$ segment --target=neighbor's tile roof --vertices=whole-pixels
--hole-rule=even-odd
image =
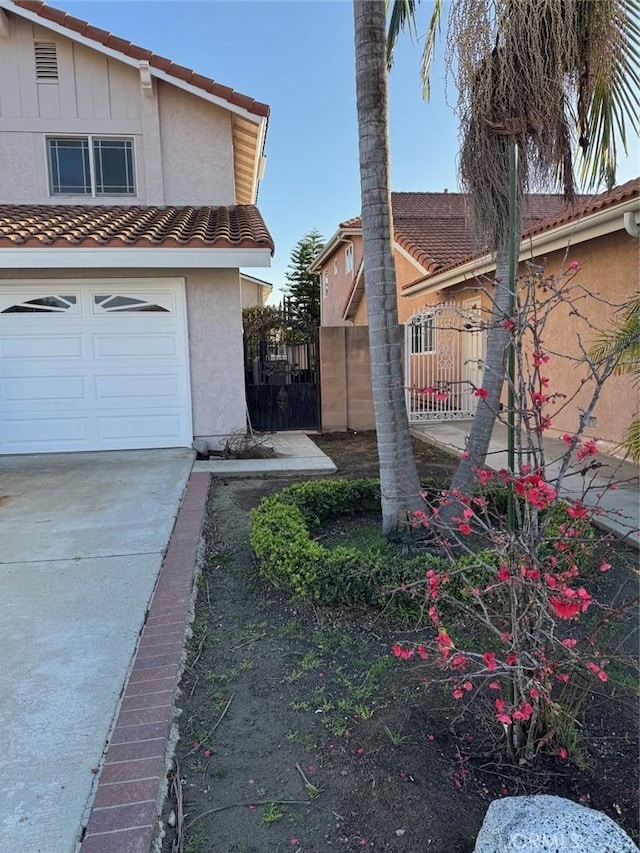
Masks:
[[[524,230],[522,239],[526,240],[550,230],[594,214],[613,206],[640,196],[640,179],[636,178],[616,187],[612,191],[593,196],[577,196],[573,205],[566,205],[560,196],[548,196],[540,195],[528,197],[529,209],[524,218]],[[404,290],[429,279],[436,274],[447,272],[487,254],[486,250],[471,246],[465,251],[456,251],[447,263],[429,269],[429,274],[403,286]],[[561,204],[553,203],[548,203],[552,200],[559,200]]]
[[[453,263],[472,254],[480,248],[468,225],[467,195],[456,193],[395,192],[391,195],[394,224],[394,240],[420,264],[431,273],[439,271]],[[532,194],[527,197],[527,206],[524,216],[525,227],[530,228],[540,221],[559,214],[567,207],[561,195]],[[360,228],[362,223],[359,216],[340,224],[341,228]],[[579,200],[584,201],[582,195]]]
[[[43,19],[54,23],[106,47],[137,60],[148,61],[150,66],[224,100],[231,104],[242,108],[255,115],[267,117],[270,111],[268,106],[219,83],[212,79],[197,73],[191,69],[173,62],[133,43],[94,26],[61,10],[48,5],[40,0],[14,0],[15,6],[36,14]]]
[[[182,248],[267,248],[273,253],[274,243],[257,207],[250,205],[205,207],[105,206],[1,205],[0,210],[0,248],[19,247],[45,247]]]

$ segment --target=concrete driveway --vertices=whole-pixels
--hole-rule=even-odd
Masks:
[[[3,760],[3,804],[0,810],[0,850],[27,853],[73,853],[100,761],[193,460],[190,449],[0,457],[0,640],[3,688],[0,694],[0,754]]]

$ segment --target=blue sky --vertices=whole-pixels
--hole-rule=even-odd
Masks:
[[[277,245],[271,268],[247,271],[280,287],[296,241],[315,227],[328,239],[341,221],[359,213],[358,151],[355,94],[352,4],[346,0],[163,0],[94,0],[80,3],[51,0],[51,4],[197,71],[271,106],[267,146],[267,167],[260,189],[259,206]],[[441,49],[434,68],[431,102],[423,102],[419,74],[421,43],[412,43],[406,36],[400,41],[390,79],[390,126],[392,190],[437,191],[457,189],[458,124],[451,106],[456,93],[450,83],[447,97]],[[637,156],[619,165],[618,178],[622,183],[640,172]],[[423,32],[430,16],[432,4],[426,0],[418,9]]]

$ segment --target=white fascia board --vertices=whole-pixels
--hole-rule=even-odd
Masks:
[[[128,65],[138,70],[140,61],[121,52],[105,46],[74,31],[21,7],[17,6],[10,0],[0,0],[0,7],[41,27],[57,33],[62,36]],[[198,87],[193,86],[159,69],[150,66],[151,75],[181,89],[239,115],[256,124],[265,125],[266,117],[258,116],[217,96],[211,94]]]
[[[425,274],[429,271],[422,265],[406,250],[397,242],[394,239],[394,249],[398,251],[398,253],[408,260],[420,273]]]
[[[635,198],[620,205],[590,214],[579,220],[574,220],[523,240],[520,247],[519,262],[523,262],[539,256],[543,253],[550,253],[624,229],[624,214],[638,210],[639,200]],[[495,267],[495,256],[486,254],[405,289],[401,294],[404,297],[433,293],[470,280],[493,271]]]
[[[267,249],[202,249],[162,248],[144,249],[126,248],[122,249],[104,248],[19,248],[0,248],[0,269],[50,269],[73,268],[95,269],[112,268],[169,269],[232,268],[249,267],[266,268],[271,266],[271,252]]]
[[[338,246],[346,242],[350,242],[349,237],[361,234],[361,230],[356,228],[347,228],[345,229],[339,228],[329,240],[323,249],[308,268],[308,272],[321,273],[321,268],[334,252]]]

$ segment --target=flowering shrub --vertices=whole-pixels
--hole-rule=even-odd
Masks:
[[[588,363],[586,344],[579,343],[589,368],[591,396],[572,433],[563,433],[561,452],[552,470],[546,461],[543,437],[571,395],[554,389],[546,372],[554,354],[545,346],[544,329],[552,309],[565,302],[576,315],[579,309],[572,301],[570,282],[579,265],[570,263],[565,274],[545,278],[533,267],[518,288],[518,309],[515,317],[505,317],[501,325],[510,333],[516,366],[511,388],[515,402],[515,451],[512,470],[493,471],[480,459],[473,469],[482,494],[472,496],[446,489],[414,517],[414,526],[427,529],[443,561],[428,568],[421,584],[412,586],[410,595],[420,596],[433,627],[433,635],[413,644],[396,643],[391,650],[399,660],[428,662],[441,670],[455,704],[482,695],[511,760],[529,763],[545,744],[567,754],[561,739],[575,722],[580,692],[608,679],[606,657],[600,646],[594,616],[597,606],[583,571],[593,545],[591,522],[599,503],[589,498],[598,449],[596,440],[582,437],[588,420],[613,363]],[[574,459],[581,468],[581,490],[563,498],[562,489]],[[486,389],[474,388],[475,396],[486,399]],[[612,566],[603,559],[598,568],[606,572]]]

